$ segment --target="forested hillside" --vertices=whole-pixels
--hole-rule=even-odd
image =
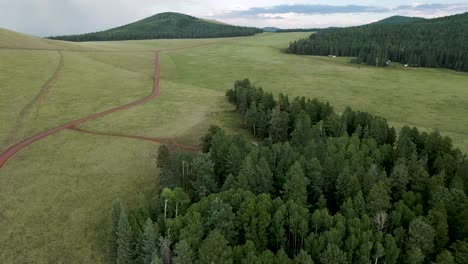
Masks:
[[[303,55],[331,55],[356,57],[356,62],[376,66],[386,66],[388,61],[398,62],[417,67],[432,67],[453,69],[459,71],[468,71],[468,13],[465,14],[407,23],[389,24],[372,24],[364,26],[339,29],[330,29],[322,30],[306,39],[296,41],[290,44],[286,52]]]
[[[53,39],[71,41],[102,41],[125,40],[158,39],[191,38],[210,38],[225,37],[250,36],[262,32],[262,30],[257,28],[234,26],[201,19],[183,14],[175,13],[162,13],[127,25],[99,32],[76,35],[61,36],[49,37]]]
[[[124,263],[172,263],[176,264],[205,263],[301,263],[345,264],[350,263],[451,263],[468,264],[468,201],[466,195],[468,188],[468,164],[461,152],[453,147],[450,139],[442,136],[437,132],[428,133],[420,132],[415,128],[403,127],[398,136],[384,119],[365,112],[354,111],[348,108],[339,116],[328,103],[302,97],[291,100],[283,94],[276,101],[272,94],[255,87],[247,80],[235,82],[235,88],[228,91],[227,96],[242,117],[245,128],[249,129],[261,143],[253,144],[243,137],[228,134],[218,127],[212,127],[202,140],[202,153],[194,154],[171,151],[164,145],[159,148],[157,161],[160,168],[159,189],[151,203],[143,199],[139,208],[126,210],[117,202],[113,205],[112,218],[111,262]]]
[[[376,22],[372,24],[397,24],[414,22],[426,20],[424,18],[416,17],[397,16],[393,16]]]

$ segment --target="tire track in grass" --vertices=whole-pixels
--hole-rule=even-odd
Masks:
[[[26,122],[31,118],[37,116],[40,107],[46,102],[48,97],[52,94],[56,83],[57,82],[64,67],[64,57],[62,51],[57,51],[59,55],[59,62],[54,72],[50,78],[43,84],[40,90],[34,98],[27,104],[23,107],[16,121],[15,127],[11,131],[5,139],[2,145],[7,145],[16,138],[17,135],[21,133],[24,128]]]
[[[47,136],[66,129],[72,129],[76,131],[80,130],[75,127],[76,125],[122,110],[145,103],[159,95],[159,81],[160,63],[159,54],[161,53],[177,51],[220,44],[242,40],[243,38],[239,38],[223,41],[214,42],[178,48],[156,51],[155,60],[155,65],[153,89],[150,95],[144,98],[128,104],[111,109],[86,117],[82,118],[48,130],[26,139],[21,142],[10,147],[0,155],[0,168],[2,168],[9,159],[18,152],[29,145]],[[115,134],[108,133],[106,134],[96,132],[86,131],[86,133],[98,135],[131,138],[156,142],[171,142],[167,139],[161,140],[163,139],[136,136]],[[11,49],[34,50],[44,50],[67,51],[87,52],[84,50],[49,49],[8,48],[0,48],[1,49]],[[191,146],[175,143],[169,143],[174,146],[189,150],[195,151],[199,149],[195,146]],[[120,52],[118,51],[99,51],[93,50],[96,52]],[[136,51],[120,51],[123,52],[138,52]],[[80,131],[84,133],[85,131]]]
[[[0,168],[14,155],[21,150],[27,146],[47,136],[66,129],[71,128],[81,123],[91,120],[96,119],[103,116],[138,105],[145,103],[159,95],[159,53],[160,52],[156,51],[155,58],[155,62],[154,79],[153,88],[151,94],[144,98],[127,104],[98,113],[65,124],[45,131],[36,135],[26,139],[19,143],[12,146],[5,151],[0,155]]]
[[[193,146],[184,144],[177,143],[173,140],[170,139],[160,138],[141,136],[137,136],[129,135],[114,133],[98,132],[81,129],[73,126],[67,129],[71,129],[70,130],[91,135],[106,136],[125,138],[126,138],[149,141],[168,145],[168,147],[184,149],[185,150],[195,152],[199,151],[201,149],[197,146]]]

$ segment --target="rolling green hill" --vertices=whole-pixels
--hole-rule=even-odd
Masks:
[[[356,62],[376,66],[386,66],[391,61],[403,63],[407,66],[441,68],[453,69],[459,71],[468,71],[468,13],[451,16],[400,24],[390,23],[400,20],[396,18],[392,19],[383,24],[379,23],[356,27],[322,30],[306,39],[293,42],[287,50],[290,53],[306,55],[330,55],[356,57]]]
[[[258,28],[234,26],[198,18],[182,14],[169,12],[155,15],[133,23],[115,28],[99,32],[76,35],[70,35],[50,37],[48,38],[53,39],[71,41],[101,41],[124,40],[163,39],[198,38],[234,37],[239,36],[249,36],[263,32]]]
[[[423,21],[426,20],[426,19],[418,17],[414,17],[398,16],[392,16],[376,22],[375,22],[371,24],[378,25],[390,25],[407,23]]]

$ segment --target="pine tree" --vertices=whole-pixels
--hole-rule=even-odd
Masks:
[[[297,264],[314,264],[314,263],[311,257],[306,251],[301,249],[301,251],[296,256],[294,259],[294,263]]]
[[[279,264],[291,264],[292,262],[288,256],[283,248],[281,248],[276,254],[276,263]]]
[[[176,244],[175,247],[175,255],[172,260],[173,264],[190,264],[194,263],[195,256],[193,251],[192,249],[186,240],[182,240]]]
[[[447,250],[443,250],[437,257],[436,262],[435,264],[454,264],[456,263],[454,258],[451,253]]]
[[[214,165],[210,158],[208,154],[201,154],[193,160],[192,167],[192,171],[196,178],[193,183],[194,193],[196,198],[200,199],[212,193],[217,192],[218,188],[215,178],[214,169]]]
[[[297,161],[290,169],[287,176],[287,180],[284,186],[284,200],[292,200],[304,205],[307,203],[307,187],[309,183],[308,179],[304,175],[304,173],[299,163]]]
[[[287,112],[280,111],[278,110],[274,110],[271,117],[269,130],[269,134],[271,139],[273,143],[286,141],[288,137],[288,129],[289,117]]]
[[[134,235],[129,223],[127,217],[126,213],[122,209],[120,216],[119,223],[117,231],[117,261],[118,264],[128,264],[133,263],[134,259]]]
[[[195,263],[203,264],[208,263],[225,264],[229,264],[233,263],[232,256],[232,250],[227,241],[220,232],[219,230],[212,230],[209,234],[205,240],[202,243],[198,252],[198,261]]]
[[[216,197],[211,203],[206,216],[205,225],[205,230],[212,230],[216,229],[229,241],[234,242],[237,232],[235,229],[235,221],[236,217],[232,210],[232,208],[229,204],[225,203],[220,199]]]
[[[156,231],[155,231],[153,222],[148,218],[143,228],[143,231],[140,242],[142,251],[139,256],[142,261],[142,263],[146,264],[150,264],[152,260],[155,253],[159,251],[157,247],[157,238],[158,236]]]
[[[386,212],[391,206],[389,193],[388,195],[388,188],[385,184],[385,183],[381,181],[373,185],[372,189],[371,189],[367,198],[367,202],[369,213],[373,216],[381,212]]]
[[[122,210],[121,206],[119,201],[115,201],[113,202],[112,211],[112,227],[110,245],[110,251],[109,258],[111,263],[116,263],[117,259],[117,255],[118,243],[117,245],[118,237],[118,233],[117,235],[118,230],[120,217]]]
[[[251,103],[250,107],[247,111],[245,115],[244,121],[247,128],[253,132],[254,138],[257,134],[257,130],[258,126],[257,122],[259,118],[255,101]]]
[[[448,233],[447,212],[443,205],[439,203],[436,207],[430,210],[428,214],[428,218],[431,222],[433,228],[435,232],[435,237],[436,249],[439,251],[444,248],[449,241]]]
[[[157,167],[162,168],[168,168],[170,165],[171,159],[169,150],[167,146],[163,144],[158,148],[157,163]]]
[[[434,229],[421,218],[417,218],[410,223],[409,227],[408,236],[409,234],[408,242],[409,246],[413,248],[417,248],[421,250],[421,251],[425,256],[433,252],[434,246],[434,239],[435,235],[434,233]]]
[[[291,134],[291,143],[296,146],[305,146],[308,142],[308,141],[312,139],[312,134],[311,123],[309,115],[305,112],[301,111],[296,119],[294,131]]]
[[[394,167],[390,176],[390,177],[392,181],[392,188],[395,200],[396,199],[397,200],[402,197],[402,195],[406,192],[408,183],[409,183],[409,177],[408,170],[406,166],[405,162],[403,159],[399,159]]]

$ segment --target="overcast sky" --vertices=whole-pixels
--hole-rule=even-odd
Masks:
[[[369,23],[393,15],[417,16],[430,18],[468,12],[468,0],[421,0],[413,2],[406,0],[363,0],[359,1],[343,0],[311,0],[307,1],[261,0],[239,0],[235,1],[223,0],[0,0],[0,27],[34,35],[43,36],[83,33],[98,31],[133,22],[158,13],[170,11],[184,13],[199,17],[219,20],[231,24],[260,27],[271,26],[283,28],[308,28],[338,26],[349,26]]]

